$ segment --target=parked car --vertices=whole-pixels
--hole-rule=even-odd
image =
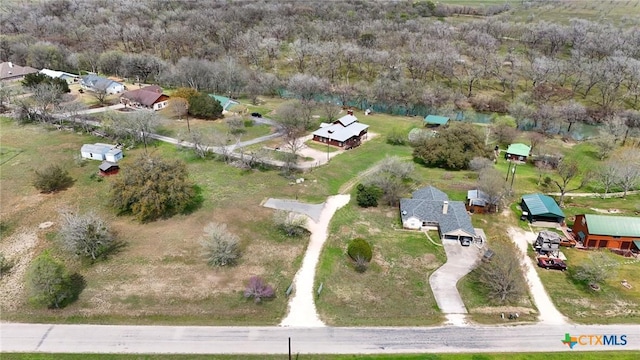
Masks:
[[[560,246],[569,247],[575,247],[577,243],[574,239],[564,238],[562,238],[560,242]]]
[[[251,116],[259,118],[263,117],[262,116],[262,114],[257,112],[253,112],[252,114],[251,112]]]
[[[539,257],[538,260],[538,266],[539,266],[546,269],[554,269],[564,271],[567,269],[567,265],[561,260],[559,259],[551,258]]]

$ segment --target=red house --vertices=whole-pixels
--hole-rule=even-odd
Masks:
[[[582,242],[584,247],[593,248],[604,248],[637,251],[640,249],[640,217],[615,216],[599,215],[585,214],[587,215],[576,215],[575,221],[572,229],[578,240]]]
[[[362,139],[366,139],[367,132],[369,126],[365,124],[359,123],[357,118],[353,115],[353,111],[348,111],[348,114],[342,117],[331,124],[326,123],[322,123],[320,128],[313,133],[313,140],[322,143],[338,147],[344,149],[350,149],[359,146],[361,143]]]

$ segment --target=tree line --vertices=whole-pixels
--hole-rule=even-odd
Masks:
[[[623,109],[637,114],[640,107],[640,32],[637,19],[626,19],[618,24],[573,18],[565,25],[532,19],[515,23],[510,16],[510,7],[463,7],[423,1],[409,2],[348,1],[340,2],[306,1],[187,2],[183,1],[86,1],[56,0],[6,5],[8,11],[0,13],[0,58],[24,65],[78,72],[90,71],[127,77],[132,81],[156,83],[255,99],[259,95],[281,95],[284,88],[302,98],[328,94],[343,105],[367,101],[403,107],[408,115],[416,113],[418,108],[438,109],[442,112],[470,109],[510,113],[522,128],[536,128],[545,133],[569,132],[574,122],[608,123],[619,132],[640,127],[636,122],[628,122]],[[480,16],[464,22],[449,23],[446,17],[454,14],[471,14]]]

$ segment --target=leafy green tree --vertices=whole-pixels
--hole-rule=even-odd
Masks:
[[[29,301],[36,306],[45,306],[49,308],[58,308],[65,305],[66,301],[73,297],[72,280],[64,265],[52,258],[48,252],[44,252],[34,260],[27,273],[27,282],[26,286],[29,294]]]
[[[378,201],[383,194],[383,190],[375,185],[370,185],[358,184],[357,191],[356,200],[359,206],[364,207],[377,207]]]
[[[211,266],[232,266],[236,264],[240,255],[239,240],[237,236],[228,231],[225,224],[210,223],[204,228],[205,234],[201,242],[207,262]]]
[[[110,200],[111,205],[122,213],[131,213],[141,222],[150,221],[185,211],[194,203],[195,195],[194,184],[188,179],[189,175],[185,163],[180,160],[165,160],[153,155],[146,156],[142,155],[136,159],[133,166],[123,168],[120,174],[115,180],[111,187]]]
[[[45,168],[40,170],[36,170],[33,182],[34,187],[44,193],[50,193],[68,188],[72,185],[74,180],[71,177],[68,172],[58,165],[50,165]]]
[[[421,141],[414,145],[414,157],[423,161],[426,165],[451,169],[466,169],[473,158],[479,156],[489,158],[491,151],[484,143],[484,137],[480,131],[473,125],[468,123],[455,123],[437,132],[437,136],[421,139]]]
[[[94,260],[104,255],[113,248],[115,237],[108,227],[105,221],[93,213],[83,214],[74,214],[70,212],[61,212],[62,224],[59,234],[63,248],[71,253],[79,256],[88,257]]]
[[[197,95],[195,95],[189,98],[189,112],[192,116],[207,119],[217,119],[222,117],[222,113],[223,109],[219,101],[212,97],[204,93],[200,93]]]
[[[70,93],[70,90],[68,84],[65,80],[58,78],[53,78],[41,73],[33,73],[25,75],[25,76],[22,82],[23,86],[31,89],[35,89],[38,85],[43,84],[55,85],[59,88],[62,93]]]
[[[366,240],[362,238],[355,238],[349,242],[347,252],[350,257],[354,260],[359,256],[363,257],[367,262],[372,260],[372,248],[370,244]]]

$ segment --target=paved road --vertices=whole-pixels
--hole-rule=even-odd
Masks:
[[[547,326],[543,325],[492,327],[375,328],[338,328],[240,327],[192,327],[76,325],[18,324],[2,323],[0,327],[1,351],[6,352],[140,353],[237,354],[285,354],[287,350],[287,338],[292,337],[292,353],[338,353],[351,354],[374,353],[406,353],[435,352],[446,353],[471,352],[572,352],[562,341],[567,333],[573,336],[588,334],[626,335],[627,344],[623,346],[600,346],[576,345],[573,351],[608,350],[640,350],[640,325],[580,326]]]

